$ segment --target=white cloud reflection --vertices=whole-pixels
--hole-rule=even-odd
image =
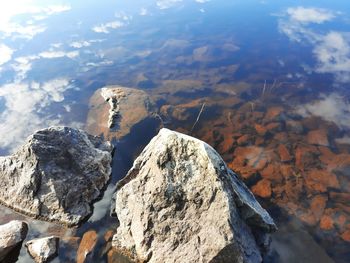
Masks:
[[[64,92],[70,89],[74,88],[66,78],[57,78],[43,83],[33,82],[29,83],[17,82],[0,86],[0,96],[4,100],[5,108],[1,110],[0,119],[0,134],[2,135],[0,138],[0,148],[14,150],[18,145],[22,144],[25,138],[36,130],[42,128],[54,125],[60,125],[61,123],[58,115],[48,113],[48,106],[55,102],[62,102],[64,99]],[[74,126],[80,126],[77,124],[71,124]]]
[[[109,185],[104,193],[104,194],[103,198],[99,201],[93,204],[94,207],[92,216],[89,218],[88,222],[95,222],[103,218],[109,211],[110,210],[112,197],[115,191],[115,186],[113,185]]]
[[[313,51],[318,61],[318,64],[315,71],[322,73],[331,73],[335,74],[336,78],[339,82],[348,82],[350,79],[350,41],[349,34],[338,32],[330,32],[320,38],[320,40],[315,47]]]
[[[148,10],[145,8],[141,8],[140,13],[139,11],[139,15],[144,16],[145,16],[149,14]]]
[[[288,8],[284,14],[280,15],[279,24],[279,28],[280,32],[286,35],[290,40],[306,44],[311,45],[313,49],[313,54],[316,60],[316,64],[312,70],[312,71],[320,73],[329,73],[333,74],[337,82],[346,82],[350,81],[350,32],[345,32],[333,31],[323,32],[310,26],[312,24],[322,24],[333,20],[341,13],[326,9],[314,8],[297,7],[293,8]]]
[[[297,113],[304,117],[311,116],[317,116],[325,120],[330,122],[334,122],[338,127],[343,128],[350,128],[350,104],[342,96],[337,93],[332,93],[328,95],[321,95],[319,100],[314,101],[307,104],[298,106],[296,109]]]
[[[170,8],[183,1],[184,0],[158,0],[156,3],[157,7],[160,9],[166,9]]]
[[[9,47],[5,45],[0,43],[0,65],[2,65],[11,60],[13,52],[15,51]]]
[[[311,23],[315,23],[320,24],[331,20],[336,17],[335,16],[334,12],[330,10],[318,8],[307,8],[300,6],[296,7],[294,7],[288,8],[286,12],[289,16],[291,20],[305,24]]]
[[[66,11],[70,10],[72,8],[68,5],[56,5],[40,6],[36,1],[30,0],[17,0],[15,1],[8,1],[1,6],[0,13],[0,31],[3,35],[3,37],[11,37],[29,39],[33,38],[36,35],[45,31],[47,27],[43,24],[35,24],[34,20],[37,21],[45,19],[52,15]],[[28,15],[33,19],[28,19],[24,24],[14,20],[14,18],[19,15]]]
[[[211,1],[209,0],[195,0],[196,2],[201,3],[206,3]]]
[[[336,142],[340,144],[349,144],[350,146],[350,137],[348,136],[343,136],[345,137],[335,139]]]
[[[59,58],[66,57],[72,59],[78,56],[79,56],[79,51],[72,51],[68,52],[64,51],[48,50],[50,51],[45,51],[40,53],[39,55],[40,57],[50,59],[55,58]]]
[[[117,21],[112,21],[107,23],[98,25],[93,27],[92,30],[97,33],[103,33],[107,34],[110,33],[110,29],[115,29],[123,27],[125,24],[124,22],[115,20]]]
[[[77,49],[84,47],[88,47],[92,44],[90,42],[83,40],[81,41],[76,41],[71,43],[70,46],[74,48],[79,48]]]

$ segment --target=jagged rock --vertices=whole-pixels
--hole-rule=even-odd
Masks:
[[[26,237],[28,231],[28,227],[27,223],[21,221],[15,220],[14,221],[10,221],[9,223],[2,225],[0,225],[0,262],[3,262],[3,259],[14,249],[22,243],[22,242]]]
[[[260,262],[262,258],[254,237],[252,231],[272,232],[277,228],[269,215],[260,205],[249,190],[227,166],[215,150],[205,143],[197,139],[163,128],[159,133],[149,144],[135,161],[133,166],[125,178],[118,183],[116,195],[115,208],[120,224],[113,238],[113,246],[128,255],[134,260],[153,262]]]
[[[49,237],[41,238],[28,241],[25,245],[27,248],[28,252],[34,259],[36,263],[44,263],[48,262],[52,259],[57,256],[59,243],[59,238],[57,237],[51,236]]]
[[[90,109],[87,120],[87,131],[93,134],[98,135],[102,134],[110,140],[114,138],[120,138],[129,133],[133,126],[148,118],[153,119],[159,126],[161,122],[156,113],[157,111],[155,104],[147,93],[141,90],[117,86],[107,86],[96,91],[90,100]]]
[[[0,201],[7,206],[32,217],[53,221],[69,225],[76,225],[90,215],[92,211],[91,204],[101,195],[101,190],[110,178],[112,157],[111,153],[113,148],[109,142],[104,142],[101,138],[90,135],[83,131],[66,127],[53,127],[38,131],[29,137],[24,145],[19,148],[12,156],[0,157]]]

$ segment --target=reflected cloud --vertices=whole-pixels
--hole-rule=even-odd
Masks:
[[[5,45],[0,43],[0,65],[2,65],[6,63],[11,60],[13,52],[15,51],[9,47]]]
[[[67,5],[52,5],[54,6],[50,6],[39,9],[40,10],[39,13],[43,13],[41,15],[37,15],[33,17],[36,20],[41,20],[45,19],[54,14],[55,14],[71,10],[71,6]]]
[[[301,23],[306,24],[311,23],[315,23],[319,24],[323,23],[327,21],[331,21],[335,16],[334,12],[330,10],[318,8],[307,8],[300,6],[296,7],[294,7],[288,8],[286,12],[289,16],[291,20]]]
[[[32,61],[39,58],[39,57],[34,55],[32,56],[21,57],[15,58],[15,63],[11,64],[11,66],[16,73],[16,81],[18,82],[26,78],[27,77],[27,73],[31,70],[32,66],[31,60]]]
[[[100,201],[96,202],[93,206],[94,206],[93,214],[88,221],[89,222],[95,222],[101,219],[108,213],[111,206],[111,203],[112,197],[115,191],[115,186],[113,185],[109,185],[105,192],[103,197]]]
[[[56,102],[62,102],[64,99],[64,92],[70,89],[74,88],[66,78],[57,78],[44,83],[33,82],[29,83],[22,83],[22,82],[7,84],[0,87],[0,96],[4,99],[5,108],[0,115],[0,134],[3,134],[0,138],[0,147],[8,149],[12,151],[23,142],[26,137],[38,129],[54,125],[60,125],[61,123],[58,116],[47,112],[47,107]],[[72,123],[73,126],[80,126],[76,123]]]
[[[157,7],[160,9],[166,9],[170,8],[183,1],[184,0],[158,0],[156,3]]]
[[[196,2],[201,3],[206,3],[211,1],[209,0],[195,0]]]
[[[156,3],[157,7],[160,9],[168,9],[175,6],[180,3],[184,1],[182,0],[158,0]],[[196,2],[200,4],[202,4],[212,1],[210,0],[193,0]]]
[[[101,24],[93,27],[92,30],[93,31],[97,33],[103,33],[107,34],[111,32],[109,31],[112,29],[117,29],[125,26],[132,20],[132,16],[129,16],[127,15],[123,12],[119,12],[115,13],[115,18],[116,16],[117,20]]]
[[[77,41],[73,42],[69,45],[74,48],[78,48],[87,47],[91,45],[91,43],[87,41]]]
[[[142,16],[145,16],[149,14],[148,10],[145,8],[141,8],[140,12],[138,13]]]
[[[12,23],[3,28],[0,27],[0,31],[4,32],[5,37],[9,37],[13,35],[15,35],[14,39],[15,38],[17,38],[32,39],[34,36],[43,32],[47,29],[46,26],[42,25],[25,25],[25,26],[18,24]]]
[[[350,137],[348,136],[343,136],[345,137],[335,139],[336,142],[340,144],[349,144],[350,146]]]
[[[45,31],[47,26],[40,24],[34,24],[34,21],[44,20],[45,19],[52,15],[67,11],[71,9],[71,7],[67,5],[52,5],[44,7],[35,5],[30,1],[26,0],[21,0],[20,2],[16,1],[8,2],[2,5],[0,12],[0,32],[2,32],[4,37],[12,37],[17,38],[32,39],[36,35]],[[13,21],[15,17],[19,15],[31,15],[33,20],[27,19],[25,23],[21,23]]]
[[[332,93],[329,95],[321,95],[319,100],[303,105],[297,107],[296,109],[297,113],[304,117],[312,116],[316,116],[320,117],[325,120],[330,122],[334,122],[338,127],[343,128],[350,128],[350,104],[342,96],[337,93]]]
[[[27,73],[32,69],[32,61],[37,60],[41,58],[51,59],[54,58],[59,58],[66,57],[72,59],[78,56],[79,56],[79,51],[63,52],[65,51],[56,51],[52,49],[48,50],[50,51],[45,51],[38,54],[39,55],[34,55],[19,57],[15,58],[13,63],[11,65],[12,69],[16,72],[15,81],[17,83],[23,80],[27,77]]]
[[[350,32],[339,32],[337,31],[323,32],[308,25],[313,24],[320,24],[334,20],[339,12],[335,12],[330,10],[317,8],[305,8],[300,6],[295,8],[288,8],[286,12],[280,16],[278,23],[280,32],[284,34],[292,41],[304,43],[311,45],[313,48],[313,53],[316,60],[316,65],[311,71],[322,73],[329,73],[334,74],[336,81],[341,82],[346,82],[350,81]]]
[[[111,22],[110,22],[96,26],[93,27],[92,30],[97,33],[103,33],[107,34],[110,33],[110,29],[116,29],[124,26],[125,24],[124,22],[120,21],[113,21]]]
[[[79,56],[79,51],[69,51],[71,52],[60,51],[48,50],[50,51],[45,51],[40,53],[39,55],[40,57],[50,59],[55,58],[59,58],[66,57],[72,59],[78,56]]]
[[[350,41],[349,34],[346,34],[338,32],[331,32],[322,37],[321,40],[315,48],[314,53],[318,61],[316,71],[322,73],[335,73],[336,77],[339,82],[346,82],[350,81]]]

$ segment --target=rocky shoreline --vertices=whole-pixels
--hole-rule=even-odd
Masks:
[[[245,262],[249,263],[262,262],[270,243],[269,234],[278,229],[268,212],[260,206],[250,191],[233,171],[229,169],[219,154],[206,143],[190,136],[163,128],[151,141],[135,161],[133,166],[122,180],[117,183],[117,188],[113,202],[118,220],[115,233],[107,232],[104,237],[105,242],[121,255],[125,255],[129,262]],[[6,190],[0,192],[0,200],[7,206],[28,216],[67,225],[69,227],[76,226],[86,221],[92,214],[92,205],[103,192],[112,172],[112,159],[113,145],[99,137],[90,135],[83,131],[65,127],[50,127],[33,134],[17,152],[10,156],[0,158],[0,169],[1,187]],[[26,242],[28,252],[35,262],[48,262],[58,254],[61,241],[58,236],[42,236]],[[9,230],[12,236],[16,237],[15,242],[4,243],[0,249],[0,257],[5,257],[11,251],[20,250],[22,243],[26,238],[29,223],[12,221],[0,227]],[[93,231],[89,231],[84,234],[77,252],[77,262],[88,262],[87,257],[97,244],[97,234]],[[6,241],[6,231],[0,231],[0,241]],[[145,118],[141,116],[129,125],[130,127]],[[21,225],[11,229],[11,224]],[[124,92],[134,92],[128,89]]]

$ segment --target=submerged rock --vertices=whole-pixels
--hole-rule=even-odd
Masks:
[[[79,246],[77,253],[77,257],[76,262],[79,263],[83,263],[85,262],[87,258],[93,250],[97,242],[98,236],[96,232],[97,231],[91,230],[84,234],[80,243]]]
[[[17,248],[17,246],[21,245],[22,241],[26,238],[28,231],[28,227],[27,223],[21,221],[15,220],[3,225],[0,225],[0,262],[4,262],[4,258],[13,250]]]
[[[274,221],[255,199],[249,190],[227,166],[215,150],[205,143],[197,139],[163,128],[159,133],[149,144],[135,161],[133,166],[126,177],[118,183],[116,197],[115,208],[120,224],[113,238],[113,246],[128,255],[134,260],[154,262],[262,262],[262,257],[253,233],[268,232],[276,230]]]
[[[156,115],[157,110],[155,104],[147,93],[141,90],[117,86],[107,86],[96,91],[90,100],[90,109],[87,120],[87,128],[88,132],[98,135],[102,134],[110,140],[114,138],[121,138],[129,133],[133,126],[148,118],[154,119],[158,123],[158,127],[161,123],[161,120]]]
[[[104,142],[101,138],[90,135],[83,131],[65,127],[53,127],[38,131],[28,138],[25,144],[21,147],[12,156],[0,157],[0,202],[13,209],[30,216],[69,225],[76,225],[92,213],[91,205],[100,195],[110,177],[111,171],[112,152],[113,148],[109,142]]]
[[[34,259],[36,263],[44,263],[48,262],[52,259],[57,256],[59,243],[59,239],[58,237],[50,236],[52,237],[48,237],[36,239],[27,242],[26,245],[28,252]]]

